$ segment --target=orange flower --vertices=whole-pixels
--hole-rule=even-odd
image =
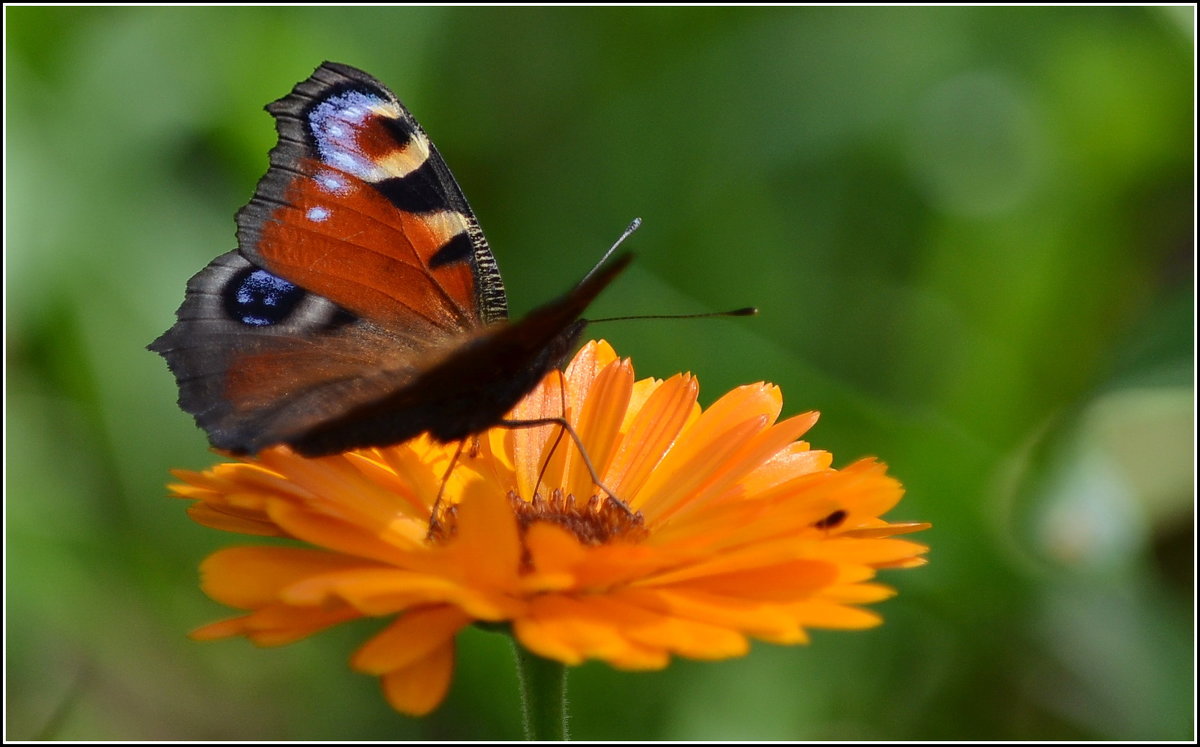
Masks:
[[[443,700],[452,675],[454,636],[473,621],[508,622],[518,642],[538,655],[573,665],[593,657],[627,669],[661,669],[673,654],[706,660],[744,655],[750,637],[777,643],[804,643],[806,627],[861,629],[880,623],[879,616],[856,606],[890,597],[891,589],[871,582],[877,569],[918,566],[926,547],[891,536],[926,528],[924,523],[890,523],[878,517],[899,502],[903,488],[873,459],[833,470],[830,455],[796,439],[817,421],[813,412],[776,422],[783,404],[778,387],[761,383],[734,389],[703,412],[696,402],[698,384],[691,375],[635,381],[632,366],[602,341],[582,348],[563,374],[554,371],[510,414],[515,420],[554,417],[566,412],[603,484],[629,506],[625,508],[596,486],[580,451],[558,426],[492,429],[469,441],[450,470],[458,444],[438,444],[425,436],[397,446],[306,460],[281,447],[203,472],[176,472],[175,495],[197,501],[189,510],[195,521],[223,530],[297,539],[308,547],[237,547],[216,552],[202,564],[203,588],[212,598],[249,613],[204,627],[192,634],[200,640],[242,635],[263,646],[289,643],[337,623],[365,616],[396,616],[395,621],[354,653],[352,667],[380,677],[393,707],[408,714],[426,714]],[[443,496],[436,518],[430,519],[439,491]]]

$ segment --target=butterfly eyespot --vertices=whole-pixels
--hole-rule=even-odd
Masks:
[[[371,183],[379,182],[395,175],[378,158],[382,154],[364,151],[364,144],[372,142],[371,127],[379,120],[386,122],[394,120],[399,113],[389,114],[389,101],[375,94],[351,89],[331,95],[311,108],[307,115],[309,130],[316,149],[322,161],[350,175]],[[388,142],[389,147],[395,147],[395,142]]]
[[[847,517],[847,511],[839,509],[834,511],[822,519],[814,523],[815,528],[823,530],[830,530],[835,528],[843,523]]]
[[[281,323],[289,317],[306,294],[304,290],[289,282],[260,269],[248,268],[232,278],[225,299],[227,312],[230,317],[248,326],[263,327]]]
[[[337,93],[332,93],[312,108],[309,114],[309,121],[313,131],[318,137],[323,136],[342,137],[353,134],[355,129],[352,125],[359,125],[377,108],[388,104],[385,100],[373,94],[354,89],[350,89]]]

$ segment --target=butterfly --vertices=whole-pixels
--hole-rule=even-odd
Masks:
[[[206,431],[212,446],[236,454],[251,454],[281,443],[308,457],[398,443],[426,432],[443,443],[462,439],[501,423],[506,413],[572,350],[585,326],[582,311],[631,261],[627,254],[597,269],[562,296],[514,322],[507,320],[507,299],[497,264],[478,222],[446,164],[415,119],[391,91],[367,72],[327,61],[285,97],[265,107],[274,116],[279,138],[251,201],[236,214],[238,249],[221,255],[190,279],[175,324],[147,347],[165,358],[179,385],[179,404]]]

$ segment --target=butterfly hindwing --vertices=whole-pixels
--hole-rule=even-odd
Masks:
[[[417,375],[417,363],[431,342],[400,339],[380,326],[348,312],[324,298],[265,272],[234,251],[220,256],[190,280],[177,323],[149,347],[165,356],[179,383],[181,408],[194,415],[214,446],[237,453],[253,453],[270,444],[287,441],[338,411],[382,397],[397,384]]]

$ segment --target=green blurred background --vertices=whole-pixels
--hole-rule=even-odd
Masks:
[[[809,647],[756,646],[743,660],[675,663],[663,673],[627,674],[593,664],[572,671],[573,735],[581,739],[1190,739],[1194,729],[1193,8],[407,9],[6,8],[6,473],[7,737],[17,739],[519,739],[516,683],[505,638],[473,629],[463,634],[451,697],[432,717],[412,721],[389,710],[374,679],[349,671],[346,658],[379,623],[355,624],[282,649],[259,650],[242,640],[195,644],[184,633],[228,613],[197,590],[196,566],[207,553],[240,539],[193,525],[163,488],[169,467],[201,468],[216,461],[190,419],[176,409],[173,377],[144,346],[171,323],[188,277],[233,245],[234,217],[264,170],[275,131],[263,108],[328,58],[365,68],[398,92],[439,144],[489,234],[518,314],[568,288],[636,215],[646,224],[631,242],[639,261],[595,304],[593,315],[706,311],[757,304],[757,319],[618,323],[595,328],[646,376],[695,371],[706,403],[731,386],[767,378],[783,386],[786,412],[823,411],[810,439],[843,463],[878,454],[909,490],[892,519],[933,521],[929,567],[883,575],[901,594],[878,607],[887,624],[866,632],[817,632]]]

